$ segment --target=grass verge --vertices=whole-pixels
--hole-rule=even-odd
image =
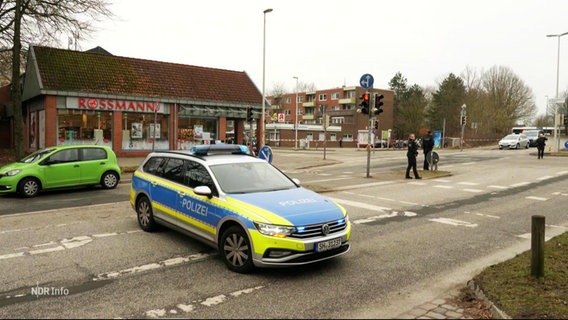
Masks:
[[[507,261],[489,267],[484,270],[473,279],[491,302],[513,319],[568,319],[568,232],[555,237],[546,242],[544,251],[545,259],[544,265],[545,273],[543,278],[538,279],[531,276],[531,249]]]

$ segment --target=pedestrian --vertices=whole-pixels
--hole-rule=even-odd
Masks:
[[[342,145],[342,138],[340,138],[339,142],[339,146],[341,149]]]
[[[419,175],[417,171],[417,165],[416,158],[418,154],[418,147],[417,143],[415,139],[415,135],[416,134],[413,133],[409,134],[408,145],[407,157],[408,161],[408,165],[406,169],[406,173],[405,178],[408,179],[413,179],[410,175],[410,169],[412,168],[415,179],[422,179]]]
[[[422,140],[422,144],[424,156],[424,160],[423,169],[425,170],[429,170],[428,154],[433,151],[434,145],[434,140],[433,135],[431,131],[428,131],[426,136],[424,136]]]
[[[545,146],[546,146],[546,141],[547,139],[542,132],[538,134],[540,135],[539,136],[536,141],[537,153],[537,159],[543,159]]]

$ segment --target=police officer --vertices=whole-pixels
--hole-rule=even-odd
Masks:
[[[426,136],[424,136],[422,140],[422,144],[424,156],[424,160],[423,169],[425,170],[429,170],[429,163],[427,160],[428,153],[432,152],[432,151],[434,147],[434,139],[431,131],[428,131]]]
[[[542,132],[538,134],[540,135],[539,136],[536,141],[537,151],[537,159],[543,159],[546,142],[547,139]]]
[[[408,144],[408,149],[407,153],[408,165],[406,169],[406,174],[405,178],[408,179],[413,179],[410,175],[410,169],[412,168],[415,179],[421,179],[417,171],[417,165],[416,158],[418,154],[418,145],[415,139],[415,135],[416,134],[412,133],[409,135]]]

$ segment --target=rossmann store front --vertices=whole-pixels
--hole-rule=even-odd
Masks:
[[[74,97],[51,97],[47,96],[44,103],[30,103],[29,130],[30,149],[34,150],[46,146],[61,145],[93,144],[110,146],[119,156],[142,156],[153,150],[188,149],[193,145],[227,142],[226,132],[239,131],[235,126],[243,131],[243,120],[238,117],[243,111],[220,108],[170,103],[102,98]],[[228,121],[226,115],[234,116]],[[56,119],[51,121],[46,119]]]
[[[28,151],[55,145],[97,144],[110,146],[118,156],[144,156],[153,150],[189,149],[193,145],[221,142],[244,141],[246,110],[249,106],[258,111],[263,97],[246,72],[153,61],[117,56],[108,53],[100,54],[101,50],[77,51],[45,47],[31,46],[23,82],[22,104],[24,119],[24,138]]]

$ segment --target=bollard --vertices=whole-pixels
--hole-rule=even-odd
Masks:
[[[532,227],[531,234],[531,276],[538,278],[544,277],[544,256],[545,234],[545,217],[540,215],[533,215],[531,221],[532,222],[531,229]]]

